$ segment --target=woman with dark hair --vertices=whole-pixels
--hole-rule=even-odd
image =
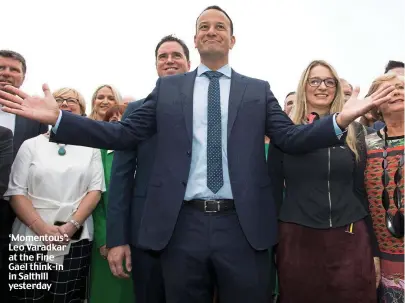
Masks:
[[[123,114],[124,114],[126,107],[125,105],[116,105],[112,107],[106,112],[104,119],[104,121],[109,122],[117,122],[121,120]]]

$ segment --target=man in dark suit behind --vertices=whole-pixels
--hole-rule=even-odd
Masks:
[[[23,142],[28,139],[43,133],[47,132],[48,128],[47,126],[36,121],[28,119],[8,113],[2,111],[0,106],[0,126],[10,129],[14,133],[13,138],[13,146],[12,159],[14,159]],[[8,202],[0,196],[0,258],[5,262],[0,262],[0,293],[4,294],[3,302],[7,302],[7,296],[9,289],[7,285],[8,281],[8,268],[7,270],[9,236],[15,216]],[[22,85],[25,78],[27,68],[25,60],[23,56],[16,52],[8,50],[0,50],[0,90],[3,90],[6,85],[11,85],[18,88]]]
[[[160,252],[167,303],[212,303],[213,284],[217,284],[221,303],[270,303],[272,290],[268,249],[277,242],[277,220],[264,151],[264,135],[286,153],[302,153],[342,143],[346,129],[355,119],[372,108],[390,100],[394,87],[385,84],[378,92],[363,100],[358,100],[358,89],[338,115],[329,116],[307,125],[294,125],[280,107],[267,82],[247,77],[233,71],[228,64],[228,55],[235,43],[232,20],[220,7],[212,6],[202,12],[196,22],[195,45],[200,54],[201,63],[195,72],[159,78],[155,88],[141,107],[120,123],[105,123],[88,119],[60,111],[47,85],[43,86],[45,98],[35,98],[11,87],[7,89],[23,98],[24,102],[12,95],[0,92],[0,103],[7,106],[6,110],[53,125],[51,141],[108,149],[133,149],[141,142],[156,134],[157,146],[153,170],[150,179],[136,243],[138,247]],[[122,271],[122,266],[118,265],[112,272]]]
[[[8,187],[9,177],[13,160],[13,135],[11,130],[5,127],[0,126],[0,199],[2,198]]]
[[[111,177],[109,193],[109,202],[107,212],[107,246],[109,250],[109,262],[115,267],[127,260],[132,260],[132,273],[136,302],[141,303],[164,303],[165,299],[161,267],[158,252],[146,251],[136,247],[138,231],[147,193],[147,188],[152,171],[156,150],[156,135],[140,144],[133,150],[115,152],[111,173]],[[155,52],[157,76],[162,77],[188,72],[190,68],[189,50],[183,41],[173,36],[166,36],[157,44]],[[122,118],[122,121],[143,104],[144,99],[134,102],[130,102]],[[127,276],[122,271],[117,276]],[[136,175],[134,180],[135,170]]]

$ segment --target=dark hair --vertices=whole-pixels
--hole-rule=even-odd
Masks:
[[[188,48],[184,42],[184,41],[172,35],[167,35],[160,40],[156,47],[155,52],[155,60],[157,57],[158,51],[162,44],[168,42],[176,42],[180,44],[186,57],[187,61],[190,61],[189,49]]]
[[[126,107],[125,105],[116,105],[114,106],[113,106],[109,109],[108,110],[105,115],[104,120],[104,121],[109,122],[110,119],[113,115],[118,113],[122,115],[124,114]]]
[[[285,99],[291,95],[293,95],[297,93],[295,91],[291,91],[293,92],[289,92],[286,96]]]
[[[211,6],[210,6],[204,9],[197,18],[196,21],[196,29],[197,27],[198,20],[200,17],[205,11],[213,9],[213,10],[217,10],[221,12],[229,19],[230,23],[231,35],[233,35],[234,27],[233,29],[233,24],[232,20],[226,12],[226,11],[219,7],[220,6],[215,5]]]
[[[390,60],[386,66],[385,69],[385,73],[387,73],[391,70],[397,68],[404,68],[404,62],[398,61],[396,61]]]
[[[11,58],[19,61],[22,65],[22,71],[25,76],[27,68],[25,58],[20,54],[14,51],[8,50],[0,50],[0,57],[9,58]]]

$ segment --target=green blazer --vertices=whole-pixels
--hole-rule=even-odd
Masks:
[[[119,279],[113,276],[110,270],[107,260],[103,259],[99,252],[99,248],[106,244],[106,214],[108,202],[108,191],[110,183],[110,177],[112,162],[113,162],[114,152],[105,150],[101,150],[101,156],[103,164],[106,187],[106,192],[103,193],[101,199],[93,213],[94,229],[94,239],[92,253],[90,292],[90,303],[134,303],[135,301],[133,290],[132,279]]]
[[[94,230],[94,245],[98,248],[106,244],[106,216],[108,201],[108,192],[110,181],[110,175],[113,159],[114,153],[113,151],[101,150],[101,155],[104,171],[106,190],[102,195],[101,199],[96,208],[93,212]]]

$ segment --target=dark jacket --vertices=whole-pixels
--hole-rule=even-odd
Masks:
[[[14,161],[19,149],[24,141],[26,140],[47,132],[48,126],[45,125],[33,120],[27,119],[16,115],[15,120],[15,124],[12,148],[12,161]],[[3,258],[2,254],[7,248],[10,239],[9,235],[11,232],[12,224],[15,218],[15,215],[8,201],[2,199],[0,194],[0,259]],[[1,164],[2,159],[0,159]],[[0,263],[0,267],[2,266]]]
[[[114,158],[112,166],[109,193],[109,203],[107,209],[107,248],[128,244],[135,246],[137,242],[139,227],[146,199],[148,184],[152,173],[156,150],[156,136],[154,136],[139,144],[134,150],[114,151]],[[122,118],[123,121],[133,112],[143,104],[144,99],[129,103],[127,108]]]
[[[369,212],[367,196],[364,185],[364,174],[367,158],[364,129],[360,124],[356,123],[355,127],[358,139],[357,147],[359,155],[359,160],[355,160],[355,155],[345,143],[299,155],[290,155],[282,153],[276,146],[272,145],[269,149],[268,160],[270,177],[272,182],[274,196],[279,213],[279,221],[294,223],[313,228],[322,229],[341,227],[360,220],[365,219],[369,232],[374,253],[378,256],[378,247]],[[283,199],[283,190],[286,194]]]
[[[13,160],[13,134],[11,130],[7,128],[0,126],[0,199],[2,198],[7,189],[10,175],[11,167]]]
[[[191,166],[193,134],[193,105],[194,85],[197,71],[160,78],[154,90],[146,99],[141,107],[120,123],[108,123],[88,119],[63,111],[56,134],[50,135],[53,141],[99,148],[118,150],[133,149],[141,142],[156,134],[157,140],[156,156],[148,186],[145,204],[141,217],[137,245],[142,248],[161,251],[168,243],[173,233],[184,198]],[[230,182],[240,224],[246,238],[253,248],[259,250],[267,249],[276,243],[277,229],[277,222],[265,157],[263,139],[266,134],[273,142],[289,153],[304,153],[314,149],[330,146],[340,141],[337,137],[331,116],[310,125],[300,126],[294,125],[280,107],[267,82],[241,75],[232,71],[228,111],[227,138],[227,154]]]

